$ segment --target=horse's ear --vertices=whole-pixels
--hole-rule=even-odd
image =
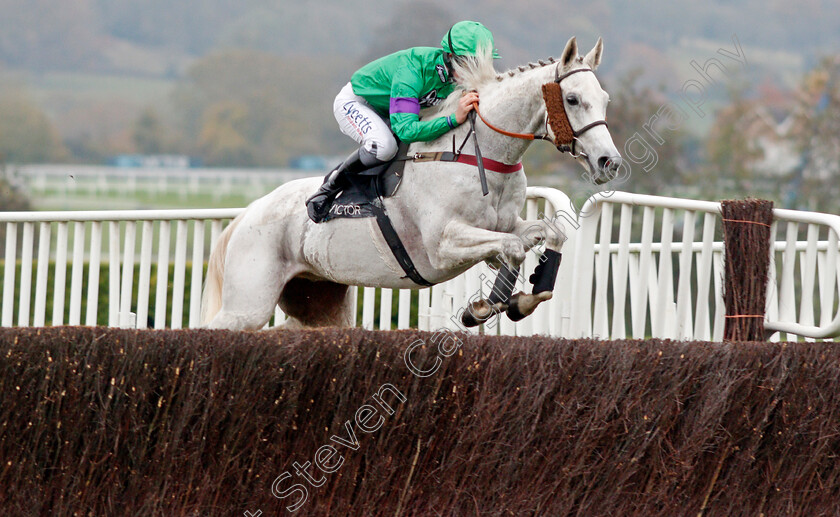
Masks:
[[[576,37],[572,36],[568,41],[561,55],[561,62],[564,68],[570,66],[578,55],[578,47],[576,41]]]
[[[586,55],[584,59],[584,63],[586,64],[593,70],[597,69],[601,61],[603,50],[603,42],[600,36],[594,48]]]

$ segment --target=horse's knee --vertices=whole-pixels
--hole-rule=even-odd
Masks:
[[[524,243],[518,236],[511,235],[502,240],[500,257],[505,263],[513,268],[517,268],[525,260],[526,250]]]

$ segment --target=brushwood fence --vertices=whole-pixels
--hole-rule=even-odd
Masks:
[[[666,516],[685,515],[837,515],[840,511],[840,383],[840,349],[803,343],[725,343],[661,341],[602,341],[428,333],[416,331],[369,332],[356,328],[252,333],[196,330],[143,331],[98,327],[0,328],[0,512],[4,515],[204,515],[289,515],[288,507],[297,507],[297,515],[429,516],[502,515],[566,516],[579,515]],[[421,377],[407,367],[406,354],[414,365],[433,372]]]
[[[568,236],[553,298],[540,306],[534,315],[514,324],[504,316],[472,331],[488,334],[528,336],[533,334],[610,339],[657,337],[680,339],[722,340],[725,314],[722,289],[723,249],[720,221],[720,203],[615,192],[592,197],[579,211],[561,191],[544,187],[529,187],[524,215],[529,218],[548,217]],[[0,213],[0,223],[5,231],[4,277],[0,325],[11,326],[77,324],[164,328],[196,327],[199,323],[201,288],[205,258],[222,229],[241,209],[216,210],[130,211]],[[840,216],[776,209],[771,232],[772,249],[765,326],[774,333],[770,339],[828,339],[840,335],[840,262],[837,257]],[[361,305],[357,324],[368,329],[459,329],[457,314],[477,295],[487,295],[495,273],[482,263],[451,281],[423,290],[358,289],[356,298]],[[520,280],[528,277],[538,262],[538,254],[528,253]],[[285,316],[278,309],[270,325],[281,324]],[[107,307],[101,306],[99,292],[107,292]]]

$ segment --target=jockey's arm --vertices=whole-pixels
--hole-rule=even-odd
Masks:
[[[439,117],[429,120],[420,120],[420,101],[422,82],[415,72],[406,66],[396,72],[392,83],[390,103],[390,118],[392,129],[399,139],[404,142],[425,141],[435,140],[458,125],[455,113],[443,117]]]

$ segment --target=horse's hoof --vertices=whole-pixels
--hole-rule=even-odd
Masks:
[[[461,316],[462,323],[467,327],[475,327],[489,320],[493,315],[502,313],[509,309],[507,305],[501,302],[491,305],[486,299],[481,299],[470,304]]]
[[[509,306],[506,312],[509,318],[514,322],[519,321],[530,315],[535,311],[539,304],[552,298],[554,294],[550,291],[546,291],[536,294],[527,294],[520,292],[513,294],[509,301]]]

